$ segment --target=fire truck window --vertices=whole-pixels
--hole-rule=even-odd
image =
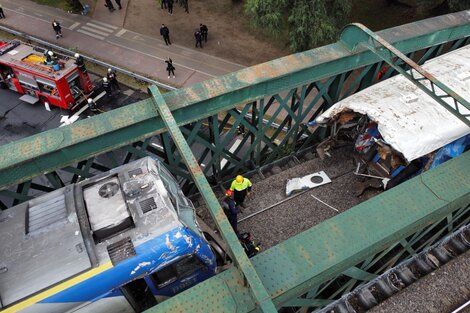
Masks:
[[[49,95],[53,96],[57,98],[59,97],[57,89],[52,87],[38,82],[39,89],[41,93],[45,93]]]

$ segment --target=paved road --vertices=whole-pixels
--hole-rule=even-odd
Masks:
[[[44,105],[38,103],[34,105],[18,100],[22,95],[7,89],[0,89],[0,145],[6,144],[13,141],[23,138],[51,129],[59,127],[62,116],[68,116],[69,112],[56,107],[50,107],[51,111],[47,111]],[[105,96],[98,101],[98,108],[105,111],[133,103],[149,96],[143,93],[130,89],[121,83],[121,93],[114,96]],[[94,115],[91,111],[87,110],[79,118],[86,118],[90,115]],[[101,78],[91,74],[91,78],[96,86],[99,79]]]
[[[70,14],[61,10],[46,6],[39,5],[27,0],[2,0],[3,5],[7,19],[0,19],[0,24],[5,26],[82,53],[123,68],[145,75],[163,83],[172,85],[176,87],[182,87],[242,69],[244,66],[188,48],[176,45],[166,46],[162,40],[154,38],[128,30],[122,27],[126,6],[109,23],[103,22],[105,13],[99,5],[94,13],[95,19],[85,16]],[[176,68],[176,78],[167,79],[166,67],[164,61],[167,56],[172,58]],[[51,24],[52,19],[60,21],[63,28],[63,38],[56,40]]]

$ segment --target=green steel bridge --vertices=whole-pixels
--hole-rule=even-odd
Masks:
[[[217,226],[228,245],[234,266],[214,277],[152,308],[147,312],[273,312],[290,307],[302,312],[325,306],[362,283],[369,281],[393,266],[413,256],[470,220],[470,153],[465,154],[398,186],[281,243],[251,259],[246,257],[211,188],[235,173],[251,171],[289,155],[298,155],[311,148],[328,135],[328,130],[322,129],[311,131],[305,125],[336,102],[375,83],[377,74],[384,64],[390,65],[382,80],[400,72],[469,126],[469,120],[458,108],[470,108],[469,103],[420,67],[425,61],[470,43],[470,11],[464,11],[373,33],[362,25],[354,24],[347,26],[336,43],[261,64],[185,88],[161,94],[155,86],[149,87],[152,98],[60,128],[47,131],[0,147],[0,195],[4,200],[0,205],[4,209],[32,198],[35,194],[55,190],[67,184],[61,175],[73,175],[72,182],[92,176],[92,172],[109,170],[107,163],[115,166],[149,155],[162,157],[174,175],[181,178],[187,193],[200,192]],[[228,151],[227,142],[241,124],[246,130],[242,142],[235,151]],[[205,150],[196,158],[190,149],[195,142]],[[156,135],[163,146],[163,152],[149,144]],[[198,165],[209,158],[203,170]]]

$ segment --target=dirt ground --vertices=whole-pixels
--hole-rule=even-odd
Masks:
[[[243,2],[233,2],[229,0],[208,1],[204,0],[189,0],[189,14],[175,2],[173,15],[169,15],[166,9],[161,10],[159,0],[130,0],[124,27],[130,30],[158,38],[160,38],[159,29],[162,23],[168,26],[170,30],[170,36],[172,43],[191,48],[195,48],[194,32],[198,28],[200,23],[206,24],[209,30],[207,43],[202,45],[204,52],[247,66],[253,65],[291,54],[285,42],[274,42],[255,32],[250,26],[245,18],[241,18]]]
[[[185,13],[183,8],[175,2],[173,15],[169,15],[166,9],[161,10],[159,0],[130,0],[124,27],[133,31],[160,38],[159,29],[162,22],[169,27],[172,42],[185,47],[195,48],[194,32],[201,22],[209,27],[208,41],[203,48],[206,53],[248,66],[272,60],[293,53],[288,49],[286,40],[273,40],[251,27],[247,17],[243,15],[243,1],[223,0],[212,1],[200,0],[189,0],[189,14]],[[416,12],[415,8],[399,5],[388,6],[386,0],[354,0],[350,22],[361,22],[375,31],[407,23],[429,17],[430,13]]]

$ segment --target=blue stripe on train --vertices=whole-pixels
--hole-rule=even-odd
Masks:
[[[194,283],[190,285],[177,281],[163,288],[157,290],[157,295],[170,296],[214,275],[216,267],[215,257],[211,249],[205,241],[189,229],[185,227],[179,227],[135,247],[136,252],[136,256],[119,263],[112,268],[75,285],[39,302],[42,303],[78,302],[95,301],[102,297],[122,296],[121,292],[117,288],[132,280],[143,276],[163,267],[178,258],[195,252],[198,257],[206,266],[208,270],[199,272],[194,278]]]

